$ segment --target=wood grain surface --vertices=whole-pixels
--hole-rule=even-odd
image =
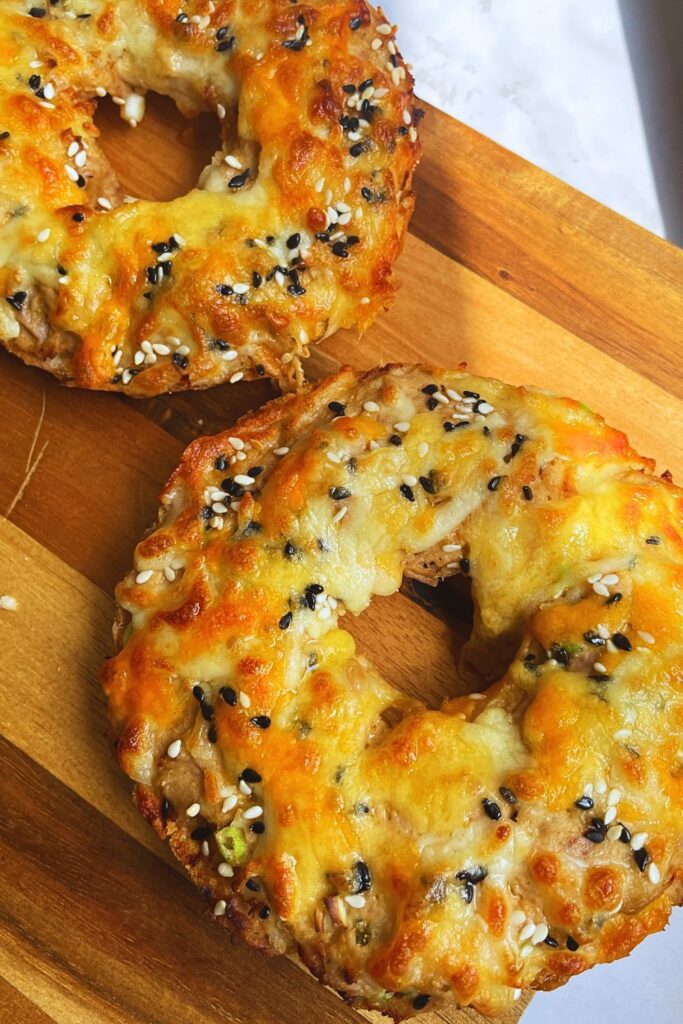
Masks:
[[[119,773],[106,736],[106,712],[96,673],[111,649],[112,587],[130,565],[133,546],[155,514],[158,491],[190,438],[222,428],[275,393],[268,381],[142,401],[61,389],[50,377],[0,354],[0,425],[5,439],[0,472],[0,525],[0,592],[17,597],[18,610],[0,615],[0,1019],[25,1024],[160,1024],[227,1021],[231,1024],[340,1024],[360,1017],[286,958],[267,960],[212,927],[193,889],[131,806],[128,781]],[[683,335],[683,254],[439,112],[428,108],[416,213],[398,270],[401,289],[392,310],[361,339],[344,331],[317,349],[307,367],[312,380],[349,363],[358,367],[400,360],[453,365],[465,359],[474,371],[573,395],[628,432],[635,446],[683,479],[681,339]],[[435,704],[458,689],[457,656],[468,628],[469,606],[464,589],[445,586],[428,595],[418,586],[379,601],[351,626],[361,648],[402,688]],[[209,117],[188,125],[168,101],[152,97],[144,123],[133,134],[106,102],[98,113],[105,148],[129,193],[167,200],[190,187],[217,141],[217,128]],[[460,1024],[482,1020],[469,1010],[420,1018]]]

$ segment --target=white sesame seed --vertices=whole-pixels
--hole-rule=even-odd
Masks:
[[[596,672],[600,674],[607,674],[607,668],[600,662],[596,662],[593,667]]]
[[[382,87],[375,89],[375,99],[380,99],[387,95],[389,91],[387,88]]]
[[[519,933],[518,939],[520,943],[530,939],[536,930],[536,926],[534,922],[528,921],[522,928]]]
[[[77,154],[80,148],[79,141],[73,140],[69,146],[67,150],[67,157],[71,159]]]
[[[315,192],[318,193],[322,192],[325,186],[325,177],[320,177],[317,181],[314,187]]]
[[[596,594],[603,597],[609,597],[609,590],[602,582],[598,582],[593,585],[593,589]]]
[[[45,99],[50,100],[54,99],[55,93],[55,89],[52,83],[49,82],[44,86],[43,91]]]
[[[220,916],[224,916],[226,912],[227,905],[226,901],[221,899],[214,905],[213,912],[214,916],[218,917]]]
[[[617,788],[612,788],[609,792],[607,796],[607,803],[609,806],[616,805],[620,802],[622,795],[621,790]]]
[[[180,739],[176,739],[170,743],[167,749],[167,756],[172,759],[177,758],[181,750],[182,743]]]
[[[209,523],[212,528],[221,531],[224,525],[224,521],[221,515],[214,515],[209,521]]]
[[[132,379],[133,375],[131,373],[129,369],[125,369],[122,373],[121,378],[123,384],[125,385],[129,384]]]
[[[278,285],[284,286],[285,282],[285,278],[282,272],[278,270],[274,273],[274,278]]]
[[[336,208],[339,213],[346,213],[350,212],[350,208],[345,202],[339,202],[336,204]]]
[[[171,350],[169,346],[161,343],[154,343],[152,347],[154,352],[158,355],[169,355]]]
[[[234,481],[240,486],[248,487],[255,483],[255,478],[245,474],[239,474],[234,477]]]
[[[240,779],[239,788],[240,793],[244,793],[245,796],[251,796],[251,791],[252,793],[251,787],[248,782],[245,782],[244,779]]]
[[[300,344],[305,345],[309,342],[309,337],[307,333],[304,328],[300,328],[298,335],[298,340]]]
[[[398,51],[395,42],[391,39],[387,44],[387,48],[390,54],[395,55]]]
[[[392,27],[387,23],[383,23],[376,26],[376,31],[383,35],[391,35],[392,31]]]
[[[364,297],[360,299],[360,303],[361,305],[365,305],[370,304],[370,300],[369,297]]]
[[[232,866],[226,862],[222,862],[218,865],[217,870],[218,874],[222,877],[232,877],[234,874],[234,870]]]
[[[453,543],[447,543],[442,546],[442,551],[445,553],[449,553],[461,550],[461,545]]]
[[[376,37],[371,44],[371,49],[376,50],[380,49],[383,44],[382,38]]]
[[[618,730],[613,733],[613,739],[618,740],[622,740],[628,738],[632,734],[632,730],[628,728],[623,728]]]
[[[232,810],[236,805],[238,801],[238,798],[236,794],[232,794],[224,799],[222,806],[221,811],[225,814]]]
[[[420,458],[423,458],[427,454],[429,450],[429,446],[427,442],[423,441],[418,444],[417,453]]]
[[[592,585],[602,579],[602,573],[597,573],[587,577],[587,582]]]
[[[651,633],[644,631],[637,631],[637,634],[644,643],[649,644],[655,644],[655,637]]]
[[[250,286],[246,283],[237,283],[233,285],[233,290],[236,294],[241,295],[246,294],[249,290]]]
[[[609,806],[606,810],[603,817],[604,823],[608,825],[612,823],[616,819],[617,813],[617,806]]]
[[[409,487],[413,487],[417,485],[417,478],[413,475],[407,475],[403,477],[403,483],[409,486]]]
[[[351,183],[352,185],[350,178],[347,176],[344,181],[343,188],[344,194],[347,194],[351,189]]]
[[[164,576],[169,583],[175,581],[176,575],[175,571],[169,566],[164,567]]]
[[[0,610],[7,611],[16,611],[18,607],[18,603],[16,598],[10,595],[2,595],[0,598]]]
[[[245,810],[243,813],[244,820],[251,820],[256,819],[262,816],[263,812],[263,808],[259,805],[253,805]]]
[[[222,104],[218,103],[216,107],[216,111],[217,115],[220,120],[224,119],[226,115],[226,108]]]
[[[227,154],[224,158],[225,163],[232,168],[237,169],[241,169],[242,165],[238,158],[231,154]]]
[[[171,237],[176,243],[180,248],[186,244],[184,237],[176,232]]]
[[[610,635],[608,628],[603,624],[599,624],[596,626],[596,630],[599,636],[603,639],[608,639]]]
[[[224,515],[228,513],[228,507],[224,503],[217,501],[212,504],[212,509],[214,513],[219,516]]]
[[[107,95],[107,91],[105,87],[101,86],[97,86],[95,89],[95,93],[98,97],[102,98]]]
[[[623,829],[620,824],[616,824],[611,826],[606,832],[607,838],[611,841],[618,841],[621,837]]]
[[[77,168],[83,168],[87,161],[87,154],[86,150],[82,149],[77,152],[74,158],[74,163]]]
[[[607,586],[613,585],[619,582],[619,578],[617,574],[611,573],[603,576],[601,582]]]
[[[411,425],[410,421],[400,421],[394,424],[394,429],[401,433],[407,433],[409,430]]]
[[[243,371],[239,371],[231,375],[229,379],[229,383],[233,384],[243,379],[244,375]]]
[[[245,445],[244,441],[238,437],[228,436],[228,443],[237,451],[241,451],[244,449]]]
[[[542,942],[547,938],[549,931],[547,924],[543,923],[539,923],[535,928],[530,940],[532,945],[536,945]]]
[[[67,175],[70,179],[70,180],[74,182],[78,181],[79,175],[77,171],[72,167],[68,164],[64,164]]]
[[[342,505],[338,512],[336,512],[332,518],[332,523],[340,523],[346,514],[349,510],[349,505]]]
[[[355,909],[362,909],[366,905],[366,900],[363,894],[351,894],[344,897],[346,903]]]
[[[177,348],[177,352],[179,356],[184,356],[190,354],[190,347],[186,345],[182,345]]]
[[[417,141],[418,136],[417,131],[414,127],[411,127],[408,133],[409,141],[413,143]]]
[[[514,911],[510,916],[510,925],[513,927],[521,926],[526,920],[526,914],[522,911],[518,909]]]
[[[353,142],[358,142],[361,138],[361,133],[357,131],[348,131],[348,139]]]
[[[157,256],[157,263],[163,263],[170,262],[173,258],[173,252],[167,252],[161,254]]]
[[[243,708],[248,709],[251,705],[251,701],[249,695],[244,691],[239,691],[239,703]]]
[[[199,802],[193,802],[186,810],[186,815],[191,818],[196,817],[200,812],[201,808]]]
[[[284,446],[274,450],[273,454],[277,456],[282,456],[286,455],[289,451],[289,447]]]
[[[338,219],[338,215],[337,210],[330,206],[326,211],[327,217],[329,224],[336,224]]]
[[[403,110],[403,118],[404,124],[408,125],[412,125],[412,116],[409,110]]]
[[[433,395],[429,396],[442,404],[449,404],[449,399],[445,395],[437,391]]]
[[[364,403],[363,406],[364,411],[371,413],[376,413],[380,411],[380,407],[375,401],[369,400]]]
[[[401,77],[399,73],[400,68],[392,68],[391,73],[391,78],[393,86],[400,86]]]
[[[69,279],[68,275],[65,275],[58,277],[58,283],[62,285],[65,285],[69,283]]]
[[[116,348],[113,357],[114,366],[118,367],[121,362],[123,354],[123,350],[119,348]]]
[[[649,881],[653,884],[657,884],[661,881],[661,876],[660,871],[657,865],[652,861],[648,866],[647,870],[647,874]]]
[[[604,795],[606,793],[608,788],[607,783],[604,778],[599,778],[595,784],[595,792],[600,795]]]
[[[150,580],[153,575],[153,570],[149,569],[139,571],[135,577],[136,584],[143,584]]]
[[[327,605],[321,607],[319,611],[319,618],[325,620],[331,618],[331,610]]]
[[[51,231],[50,228],[45,228],[40,231],[36,237],[36,240],[41,243],[46,241],[49,239]]]
[[[650,836],[647,832],[638,832],[632,835],[630,843],[632,849],[635,851],[642,849]]]

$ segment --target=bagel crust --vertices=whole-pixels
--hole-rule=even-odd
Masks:
[[[682,895],[683,841],[683,493],[599,417],[575,401],[450,370],[395,366],[360,374],[347,369],[306,393],[274,400],[224,433],[192,442],[162,493],[158,525],[136,548],[135,568],[118,587],[117,653],[102,670],[121,767],[135,782],[137,806],[199,885],[216,920],[268,953],[297,953],[314,974],[354,1006],[380,1009],[397,1019],[458,1003],[495,1016],[528,989],[551,989],[594,965],[627,955],[646,935],[663,928]],[[404,573],[434,582],[460,572],[471,577],[475,624],[461,668],[485,692],[447,699],[437,710],[401,694],[359,653],[340,620],[398,588]]]
[[[413,205],[412,178],[420,151],[411,76],[396,46],[394,28],[364,0],[318,0],[302,5],[283,0],[61,0],[3,0],[0,22],[0,343],[26,361],[50,371],[66,384],[144,396],[271,375],[290,388],[302,382],[300,361],[313,343],[344,327],[366,328],[392,300],[392,264],[399,253]],[[221,146],[192,192],[164,204],[125,196],[97,142],[96,99],[110,94],[133,127],[142,119],[148,89],[170,96],[187,117],[213,110],[220,121]]]

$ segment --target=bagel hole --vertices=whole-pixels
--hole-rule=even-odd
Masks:
[[[133,129],[120,116],[119,109],[108,96],[98,101],[95,122],[101,134],[98,142],[116,174],[124,193],[144,199],[156,201],[169,201],[185,194],[196,186],[201,172],[221,145],[221,129],[219,119],[212,113],[203,113],[193,119],[185,118],[170,98],[151,92],[146,95],[146,114],[137,128]]]
[[[359,651],[367,657],[386,679],[408,696],[420,699],[433,708],[440,707],[444,699],[484,688],[489,682],[471,670],[465,676],[461,671],[461,656],[472,629],[474,610],[471,594],[471,581],[466,576],[456,576],[434,587],[406,577],[398,594],[374,599],[361,616],[346,615],[340,624],[353,635]]]

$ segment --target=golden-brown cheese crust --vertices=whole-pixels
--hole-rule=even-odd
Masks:
[[[397,1018],[458,1002],[494,1014],[513,1002],[523,988],[551,988],[595,964],[626,955],[647,934],[663,927],[683,888],[683,493],[631,449],[625,437],[577,402],[456,372],[424,367],[391,367],[362,375],[346,370],[303,395],[275,400],[224,433],[191,443],[162,494],[159,525],[137,546],[134,569],[118,587],[120,651],[102,671],[122,767],[136,782],[137,804],[212,902],[215,919],[233,925],[262,950],[297,951],[311,970],[354,1005],[379,1008]],[[404,571],[438,579],[462,571],[471,576],[476,620],[464,663],[487,692],[447,701],[436,711],[403,696],[358,653],[340,618],[397,589]],[[230,823],[247,844],[237,865],[223,865],[214,833]]]
[[[302,382],[300,362],[311,344],[345,326],[365,329],[392,298],[392,265],[400,250],[413,205],[412,177],[420,152],[411,77],[397,49],[394,28],[364,0],[318,0],[302,5],[283,0],[188,0],[66,0],[33,8],[22,0],[5,0],[0,15],[0,343],[27,361],[49,370],[65,383],[143,396],[271,374],[290,386]],[[166,204],[125,197],[98,145],[94,119],[97,97],[110,93],[131,125],[141,120],[148,89],[171,96],[186,115],[215,111],[221,124],[221,146],[194,190]]]

